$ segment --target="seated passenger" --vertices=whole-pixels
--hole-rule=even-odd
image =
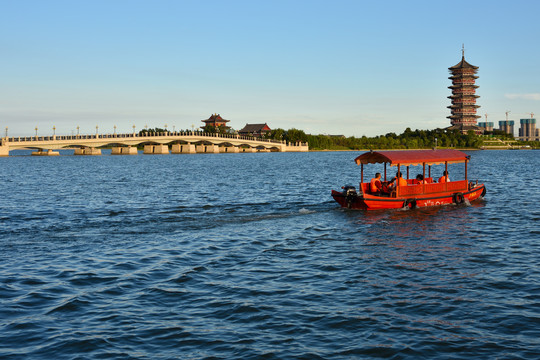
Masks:
[[[370,192],[373,194],[380,194],[382,189],[381,176],[381,174],[380,173],[376,173],[375,176],[375,178],[371,179],[370,186]]]
[[[448,176],[448,172],[446,171],[444,171],[442,176],[438,179],[438,182],[441,183],[450,182],[450,180]]]
[[[397,185],[398,186],[406,186],[408,185],[406,180],[404,179],[403,178],[401,172],[398,171],[395,178],[391,180],[390,184],[389,185],[389,190],[391,191],[395,189]]]
[[[422,174],[418,174],[416,177],[416,184],[424,184],[424,178]]]

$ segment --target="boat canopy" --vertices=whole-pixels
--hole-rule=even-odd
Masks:
[[[467,161],[470,157],[470,156],[460,151],[451,149],[438,149],[434,150],[426,150],[382,151],[373,151],[367,152],[354,159],[357,165],[363,164],[384,163],[388,163],[392,166],[399,165],[409,166],[410,165],[420,165],[424,163],[431,165],[435,164],[454,163],[462,163]]]

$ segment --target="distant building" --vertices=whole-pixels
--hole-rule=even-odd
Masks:
[[[470,64],[464,59],[464,50],[462,50],[462,60],[457,64],[449,68],[449,72],[453,75],[448,78],[452,80],[452,86],[448,86],[452,91],[452,95],[448,97],[451,101],[452,105],[447,107],[451,110],[451,115],[446,118],[450,118],[451,126],[447,129],[452,130],[458,130],[465,134],[470,130],[474,130],[478,134],[483,134],[483,128],[477,126],[477,119],[481,117],[475,114],[479,106],[475,104],[478,97],[475,92],[478,87],[475,83],[478,67]]]
[[[247,136],[262,137],[271,131],[270,127],[265,123],[263,124],[246,124],[245,127],[240,130],[238,130],[238,134],[240,135]]]
[[[514,121],[512,120],[505,120],[503,121],[499,121],[499,130],[511,135],[514,136]]]
[[[492,132],[494,128],[494,123],[492,122],[479,122],[478,125],[481,128],[485,131],[490,132]]]
[[[326,135],[331,138],[344,139],[347,137],[344,135],[338,134],[340,135]]]
[[[225,127],[227,129],[231,128],[225,124],[228,122],[230,122],[230,120],[226,120],[222,118],[219,114],[212,114],[209,118],[205,120],[200,120],[205,123],[205,125],[200,127],[203,129],[207,126],[209,125],[218,128],[221,126]]]
[[[540,131],[536,127],[536,120],[535,118],[532,118],[528,119],[520,119],[519,139],[525,141],[540,141],[539,133]]]

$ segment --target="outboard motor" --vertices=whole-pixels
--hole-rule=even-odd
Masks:
[[[355,202],[358,195],[354,186],[344,186],[342,187],[343,191],[343,195],[344,194],[346,198],[347,208],[351,208],[353,203]]]

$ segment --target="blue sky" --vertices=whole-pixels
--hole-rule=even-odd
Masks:
[[[248,123],[268,123],[271,128],[297,128],[315,134],[377,135],[411,129],[430,129],[449,126],[449,68],[461,60],[461,47],[464,42],[466,60],[479,68],[479,115],[488,114],[488,121],[504,120],[506,110],[513,120],[530,117],[531,112],[540,114],[540,2],[534,1],[300,1],[227,1],[46,0],[0,0],[0,130],[3,137],[6,125],[10,136],[33,135],[35,126],[42,135],[52,134],[53,125],[57,134],[71,134],[79,125],[81,133],[112,132],[116,124],[118,132],[130,132],[134,124],[138,130],[145,126],[184,129],[198,126],[213,113],[220,113],[236,130]]]

